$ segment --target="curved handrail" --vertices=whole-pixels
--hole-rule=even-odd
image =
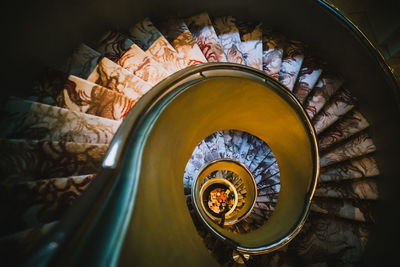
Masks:
[[[253,68],[231,63],[208,63],[190,67],[175,73],[161,82],[141,98],[124,120],[111,143],[103,163],[102,169],[87,190],[68,211],[57,226],[38,244],[34,244],[28,252],[29,259],[26,265],[45,265],[49,263],[55,263],[59,266],[80,264],[100,266],[116,265],[135,202],[136,193],[139,181],[141,157],[146,140],[158,116],[166,105],[181,93],[179,85],[188,84],[193,80],[206,79],[213,76],[210,71],[215,72],[217,76],[227,71],[238,71],[254,77],[266,83],[282,88],[281,84],[274,79],[267,76],[262,72]],[[302,110],[302,118],[307,126],[312,129],[311,124],[297,99],[285,88],[285,96]],[[286,244],[301,227],[297,227],[291,232],[291,237],[279,244]],[[306,199],[310,200],[315,189],[315,181],[313,186],[310,190]],[[300,220],[304,222],[309,206],[307,205]],[[314,142],[315,152],[318,158],[317,144]],[[314,172],[318,173],[318,160]],[[315,141],[315,132],[312,133]],[[127,157],[122,156],[128,153]]]
[[[392,92],[395,97],[395,101],[397,105],[398,110],[400,113],[400,81],[396,79],[393,72],[389,66],[386,60],[382,54],[368,38],[358,26],[347,16],[341,10],[328,0],[316,0],[316,3],[325,8],[330,14],[335,16],[345,26],[362,44],[375,59],[384,72],[387,81],[391,84],[391,88]]]
[[[152,108],[167,94],[166,90],[173,87],[171,83],[177,85],[191,75],[199,66],[195,66],[184,75],[178,72],[170,76],[158,84],[138,101],[124,120],[111,142],[100,172],[85,192],[76,202],[73,208],[69,210],[47,236],[27,249],[25,266],[44,266],[50,263],[57,254],[57,265],[68,265],[75,260],[79,261],[80,248],[89,243],[92,248],[96,246],[96,250],[101,257],[84,257],[91,265],[100,266],[112,265],[116,263],[130,216],[133,207],[138,183],[138,179],[129,179],[122,177],[121,172],[117,173],[124,164],[121,159],[124,152],[132,147],[135,142],[142,145],[136,147],[136,154],[142,151],[146,135],[138,129],[145,121]],[[94,233],[108,233],[101,242],[90,243],[89,239],[97,237]],[[64,252],[69,250],[74,253],[64,253],[60,255],[61,247]],[[134,170],[139,171],[140,167]],[[102,217],[103,221],[99,222]]]

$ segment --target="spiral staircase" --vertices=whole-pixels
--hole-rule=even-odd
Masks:
[[[244,264],[248,266],[352,266],[364,263],[369,251],[379,244],[379,227],[384,224],[377,216],[388,194],[379,203],[378,180],[392,174],[396,143],[398,103],[382,105],[386,98],[397,93],[386,89],[371,91],[364,88],[397,88],[380,59],[365,41],[358,31],[331,6],[322,1],[309,1],[305,6],[315,13],[331,14],[326,23],[346,24],[337,27],[337,35],[350,36],[349,51],[358,46],[368,47],[372,63],[361,66],[358,53],[353,54],[353,62],[360,71],[352,69],[321,45],[322,40],[310,38],[310,32],[281,27],[273,15],[269,18],[241,16],[238,7],[229,13],[212,6],[210,13],[200,11],[196,4],[188,11],[168,12],[176,16],[142,16],[126,30],[109,30],[94,45],[80,44],[60,67],[47,68],[26,97],[9,97],[2,107],[0,161],[2,209],[0,246],[2,257],[8,265],[131,265],[135,263],[140,266],[213,265],[234,266]],[[204,180],[222,177],[231,181],[239,193],[238,213],[247,207],[248,211],[234,223],[214,222],[203,213],[195,199],[199,178],[207,167],[219,164]],[[243,178],[248,174],[256,189],[252,191]],[[278,225],[284,229],[277,239],[272,236]]]

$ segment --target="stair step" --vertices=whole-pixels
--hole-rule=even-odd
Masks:
[[[375,203],[370,201],[364,200],[356,200],[334,199],[318,198],[314,198],[311,205],[311,211],[324,214],[336,216],[341,218],[363,222],[367,222],[371,223],[375,221],[373,214],[373,208]]]
[[[305,105],[304,104],[308,96],[313,89],[322,73],[323,69],[323,65],[322,61],[314,57],[305,57],[303,64],[298,76],[298,80],[293,91],[294,91],[295,95],[301,104]]]
[[[48,233],[56,226],[58,222],[56,221],[50,223],[41,225],[36,227],[11,234],[4,236],[0,239],[0,256],[2,259],[2,263],[6,266],[18,266],[18,264],[22,264],[22,259],[19,257],[16,258],[17,253],[20,253],[36,242],[44,237]]]
[[[200,146],[196,146],[195,150],[194,150],[190,159],[186,166],[184,176],[184,183],[185,187],[187,187],[191,188],[194,180],[197,176],[199,172],[203,167],[206,164],[205,155]]]
[[[316,84],[314,89],[307,101],[305,105],[306,111],[311,120],[317,113],[319,113],[324,106],[343,84],[343,80],[336,75],[329,73],[324,73]]]
[[[89,81],[110,89],[126,96],[134,100],[138,99],[152,88],[152,85],[144,81],[119,65],[108,59],[104,57],[98,64],[95,69],[90,75],[87,80]]]
[[[365,155],[369,153],[374,152],[376,148],[372,140],[368,134],[363,133],[353,138],[344,144],[330,151],[323,154],[320,158],[320,166],[323,167],[339,162],[347,160],[353,158]]]
[[[250,149],[252,141],[252,138],[250,134],[246,133],[244,133],[242,137],[243,140],[239,151],[239,157],[235,160],[237,160],[242,163],[246,165],[245,163],[246,159],[246,157]]]
[[[248,224],[251,229],[256,229],[260,227],[264,224],[265,220],[264,218],[257,216],[251,216],[252,214],[251,215],[243,220],[244,222]]]
[[[254,136],[251,136],[251,141],[249,144],[249,148],[247,153],[245,157],[242,162],[246,167],[250,168],[251,164],[260,150],[262,151],[265,150],[261,148],[264,146],[267,146],[263,141],[258,138]]]
[[[233,146],[232,153],[232,158],[235,159],[240,159],[240,151],[243,140],[243,138],[245,135],[245,133],[240,131],[232,130],[231,129],[230,134],[232,137],[231,142],[232,140],[232,148]]]
[[[275,170],[278,170],[276,160],[272,152],[265,156],[263,160],[252,172],[254,178],[257,179],[258,179],[257,177],[261,178],[269,168],[271,168]]]
[[[207,62],[207,60],[204,56],[200,48],[197,44],[189,29],[186,24],[182,19],[174,18],[169,18],[157,24],[158,28],[175,50],[186,58],[188,62],[188,65],[193,65]]]
[[[127,34],[122,32],[114,31],[108,31],[103,35],[98,44],[97,49],[103,56],[109,59],[114,62],[117,62],[122,56],[134,43],[133,41],[129,39]]]
[[[225,142],[224,135],[223,131],[219,131],[215,133],[216,137],[216,142],[218,149],[219,156],[222,158],[225,158],[226,156],[226,147],[224,142],[224,140]]]
[[[375,179],[366,179],[368,180],[344,181],[337,183],[319,183],[315,192],[315,196],[319,197],[334,198],[353,199],[357,199],[378,200],[379,196],[377,183]]]
[[[123,95],[111,90],[75,76],[71,75],[68,79],[64,86],[64,88],[57,99],[57,105],[63,108],[67,108],[70,110],[80,112],[114,120],[122,120],[128,113],[138,99],[133,100]]]
[[[212,154],[204,140],[203,141],[198,144],[200,145],[198,145],[204,156],[204,165],[208,163],[208,162],[215,161],[213,160],[218,159],[218,155],[216,154],[217,155]]]
[[[231,134],[230,131],[231,130],[223,130],[223,135],[225,147],[225,157],[228,158],[232,158],[234,146],[233,148],[232,138],[233,139]]]
[[[251,164],[260,150],[261,150],[261,152],[270,150],[268,149],[270,148],[265,148],[263,147],[267,146],[263,141],[256,137],[246,133],[243,136],[243,141],[241,145],[240,153],[240,157],[239,161],[245,165],[246,167],[250,169]],[[262,160],[261,157],[257,159],[259,164]],[[264,156],[265,158],[265,153]]]
[[[58,221],[48,223],[44,224],[28,229],[4,236],[0,238],[0,247],[1,247],[0,251],[5,251],[2,249],[8,247],[12,246],[14,247],[19,246],[23,247],[31,243],[35,240],[38,240],[46,234],[51,230],[57,225]]]
[[[221,132],[215,132],[204,140],[209,150],[212,155],[212,157],[216,159],[225,158],[225,146],[224,142],[223,133]]]
[[[72,75],[77,76],[86,80],[93,71],[100,60],[101,56],[100,52],[97,51],[82,43],[75,49],[73,53],[70,57],[67,63],[63,68],[64,73],[68,75]]]
[[[301,262],[306,266],[356,266],[360,264],[363,252],[366,246],[369,237],[368,234],[369,232],[366,224],[344,220],[339,218],[335,219],[329,216],[324,215],[312,214],[307,221],[299,234],[289,245],[289,253],[297,255],[301,258],[296,262]]]
[[[281,187],[280,183],[279,182],[279,174],[276,176],[275,176],[278,181],[278,183],[276,183],[272,182],[271,185],[268,185],[261,188],[258,188],[258,194],[257,201],[260,202],[269,202],[276,203],[277,201],[277,197],[280,191]],[[266,197],[266,199],[263,198]]]
[[[263,31],[263,71],[267,73],[270,76],[277,80],[279,79],[279,75],[282,62],[284,43],[285,43],[284,36],[280,34],[275,32],[269,28],[264,28]]]
[[[134,44],[129,48],[123,56],[119,59],[117,63],[121,66],[129,71],[138,77],[152,85],[156,84],[168,76],[170,73],[161,66],[154,57],[149,54],[145,53],[141,48]]]
[[[269,193],[257,196],[256,201],[258,203],[276,203],[278,199],[278,194],[275,192],[267,192]]]
[[[42,140],[65,141],[87,143],[109,143],[113,137],[119,126],[120,122],[66,109],[21,99],[14,98],[10,98],[3,108],[4,117],[0,129],[0,138],[22,138]]]
[[[256,169],[263,160],[272,152],[268,145],[265,143],[263,143],[258,150],[249,166],[249,170],[252,172]]]
[[[90,175],[77,176],[62,178],[56,178],[26,182],[20,182],[11,184],[3,185],[0,188],[2,203],[0,208],[3,213],[8,214],[7,218],[1,219],[0,224],[2,225],[1,229],[11,228],[14,224],[22,228],[20,230],[37,226],[41,224],[59,220],[67,208],[73,204],[74,200],[78,198],[87,187],[95,176],[94,173]],[[9,204],[10,202],[14,204],[11,207]]]
[[[188,61],[182,55],[178,54],[172,46],[156,27],[152,23],[149,18],[145,18],[145,19],[135,25],[129,29],[130,37],[142,50],[151,55],[159,62],[162,67],[170,73],[173,73],[188,66]]]
[[[319,136],[318,141],[319,151],[324,150],[335,144],[348,138],[351,136],[364,130],[369,126],[369,124],[365,117],[357,110],[353,108],[353,110],[349,112],[338,121],[331,127],[326,131]]]
[[[244,58],[242,54],[241,47],[242,49],[242,43],[240,37],[239,30],[236,26],[236,19],[231,16],[227,16],[223,17],[220,17],[213,19],[213,25],[216,33],[219,39],[220,43],[228,62],[240,64],[245,64]]]
[[[279,81],[287,87],[291,91],[293,91],[294,86],[301,68],[304,57],[304,46],[300,41],[290,40],[287,44],[284,50],[280,71],[279,77]]]
[[[320,169],[319,182],[329,182],[361,178],[377,176],[380,174],[376,161],[373,157],[369,156],[361,158],[352,160],[344,163],[340,163],[337,165],[328,166],[327,168]]]
[[[33,86],[33,93],[35,101],[51,105],[55,105],[56,99],[58,95],[61,91],[66,80],[68,76],[62,71],[55,68],[46,68],[40,75],[37,80],[34,81]]]
[[[272,171],[268,170],[262,177],[256,177],[257,187],[259,196],[267,194],[270,194],[279,193],[280,187],[280,175],[279,171],[274,170]]]
[[[33,100],[39,102],[47,104],[54,105],[57,97],[63,88],[63,86],[69,75],[74,75],[85,79],[92,73],[101,57],[101,54],[86,45],[82,43],[75,49],[63,67],[59,68],[47,68],[33,84],[33,91],[34,95]]]
[[[263,56],[262,33],[262,24],[258,22],[254,22],[242,21],[238,20],[237,23],[237,27],[239,30],[242,43],[241,46],[241,50],[245,59],[246,65],[263,71]]]
[[[285,246],[277,250],[270,252],[267,254],[255,255],[250,258],[247,264],[253,266],[277,266],[294,267],[298,266],[300,261],[298,256],[295,254],[291,254],[287,253],[288,247],[289,246]]]
[[[253,213],[254,213],[261,217],[265,218],[265,222],[267,219],[273,211],[274,210],[266,210],[255,207],[253,209]]]
[[[317,135],[323,132],[327,128],[331,125],[338,120],[355,106],[356,100],[347,89],[341,89],[338,93],[334,95],[329,103],[325,106],[321,112],[314,117],[313,121],[313,125],[317,134]]]
[[[196,40],[197,43],[208,62],[227,62],[227,59],[220,44],[218,37],[213,26],[210,18],[207,13],[201,13],[186,19],[185,21],[190,31]]]
[[[276,205],[276,202],[272,202],[268,203],[264,202],[259,202],[255,203],[254,207],[260,210],[268,211],[269,212],[274,210]]]
[[[246,233],[251,231],[252,230],[251,225],[248,224],[243,222],[244,221],[241,221],[237,223],[232,226],[229,227],[234,228],[236,229],[230,231],[233,231],[231,232],[238,233]]]
[[[15,140],[17,139],[0,139],[0,144],[3,149],[0,153],[1,163],[0,161],[1,183],[14,183],[22,181],[31,181],[56,177],[74,176],[84,174],[96,173],[100,168],[108,146],[104,144],[95,144],[68,142]]]

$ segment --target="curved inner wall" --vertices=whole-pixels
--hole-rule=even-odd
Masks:
[[[200,82],[178,96],[163,111],[152,129],[144,148],[140,180],[136,202],[120,260],[124,262],[124,256],[137,259],[138,263],[151,261],[150,256],[142,254],[157,251],[159,258],[173,258],[174,253],[168,250],[168,255],[159,255],[166,253],[164,246],[171,243],[181,262],[192,262],[204,256],[207,252],[200,239],[193,240],[192,236],[198,236],[196,230],[186,206],[181,179],[187,163],[195,146],[208,135],[222,129],[236,129],[254,134],[269,144],[277,159],[281,172],[281,187],[280,198],[273,214],[266,224],[255,231],[241,236],[221,229],[222,234],[234,240],[244,247],[256,247],[265,245],[266,240],[273,242],[285,236],[297,222],[303,210],[303,206],[312,186],[311,182],[313,175],[313,147],[309,133],[297,112],[280,96],[275,91],[263,84],[240,78],[219,77]],[[159,238],[149,240],[148,231]],[[186,251],[193,250],[188,254],[182,253],[182,247]],[[172,235],[180,231],[180,237]]]
[[[192,196],[196,202],[200,200],[200,191],[205,179],[212,173],[219,170],[225,170],[230,171],[236,174],[241,179],[243,184],[246,189],[247,199],[242,209],[244,211],[250,211],[254,205],[257,194],[257,186],[251,173],[245,166],[240,163],[236,161],[232,161],[229,159],[222,159],[214,161],[210,164],[205,166],[199,174],[196,181],[193,185],[194,189]],[[210,223],[212,223],[212,219],[205,213],[204,209],[200,208],[203,218],[207,220]],[[244,219],[244,215],[243,217],[237,217],[240,219]],[[245,214],[240,212],[241,216]],[[239,220],[236,220],[235,223]]]

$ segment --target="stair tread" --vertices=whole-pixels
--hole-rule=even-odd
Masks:
[[[134,100],[139,98],[146,93],[152,88],[152,85],[144,81],[119,65],[108,59],[104,57],[97,65],[95,69],[89,76],[87,80],[89,81],[110,89],[126,96]]]
[[[379,197],[378,189],[376,179],[370,179],[363,180],[349,181],[343,181],[339,183],[335,182],[331,183],[319,183],[315,192],[315,196],[321,197],[332,198],[354,199],[358,199],[377,200]]]
[[[71,75],[68,79],[64,86],[64,88],[57,99],[57,104],[59,107],[66,108],[70,110],[80,112],[114,120],[121,120],[125,117],[139,98],[133,99],[129,98],[121,94],[78,77]]]
[[[195,150],[194,150],[190,159],[186,166],[185,170],[184,179],[184,185],[187,187],[191,188],[194,180],[201,169],[205,164],[205,155],[201,149],[200,146],[196,146]]]
[[[134,74],[143,80],[147,82],[152,85],[156,84],[168,76],[170,73],[161,66],[153,56],[145,52],[139,47],[134,43],[122,56],[117,63],[121,66]]]
[[[160,65],[170,73],[173,73],[188,66],[188,60],[178,53],[161,33],[154,25],[149,18],[146,18],[141,21],[129,29],[130,37],[142,50],[151,55],[160,63]]]
[[[232,143],[232,158],[235,159],[240,159],[240,151],[243,140],[243,138],[245,134],[244,132],[234,130],[230,130],[230,134],[232,137],[231,141]]]
[[[329,166],[320,170],[319,182],[328,182],[345,180],[377,176],[380,174],[376,161],[374,158],[375,157],[368,156],[357,159],[354,159],[344,163],[340,163],[336,165]]]
[[[18,232],[7,235],[0,238],[0,246],[1,248],[5,247],[9,247],[10,245],[23,247],[35,240],[39,239],[51,230],[57,225],[58,221],[48,223],[28,229],[23,230]]]
[[[324,150],[335,144],[348,138],[355,134],[356,134],[367,128],[369,124],[365,117],[357,110],[353,109],[345,115],[328,129],[318,137],[318,145],[320,150]]]
[[[74,75],[86,79],[92,73],[101,57],[101,54],[97,51],[91,48],[85,44],[81,43],[73,52],[65,64],[61,67],[47,68],[43,74],[34,82],[33,89],[35,100],[47,104],[54,105],[57,97],[69,75]]]
[[[262,34],[263,41],[262,39],[263,45],[263,71],[267,73],[270,76],[277,80],[279,79],[279,75],[282,62],[283,53],[284,45],[284,36],[280,34],[275,32],[270,28],[264,28]]]
[[[360,223],[356,223],[340,219],[333,219],[332,217],[321,215],[313,215],[309,217],[302,230],[289,245],[288,253],[293,254],[297,254],[301,259],[297,261],[307,266],[340,266],[338,265],[353,266],[359,264],[362,258],[362,254],[369,238],[367,225]]]
[[[244,133],[242,137],[242,141],[238,155],[238,156],[237,160],[241,162],[247,166],[248,167],[246,164],[246,157],[252,145],[252,138],[250,134],[246,133]]]
[[[329,73],[322,74],[313,91],[310,95],[304,106],[309,117],[311,119],[319,112],[330,99],[339,89],[343,83],[342,79],[336,75]]]
[[[127,34],[122,32],[114,31],[107,31],[98,42],[97,50],[105,57],[109,59],[114,62],[117,62],[122,56],[134,43],[131,39],[129,39]]]
[[[229,130],[223,130],[222,133],[223,133],[223,137],[225,146],[225,157],[228,158],[232,158],[233,152],[233,148],[232,137]]]
[[[270,194],[274,194],[279,193],[280,189],[280,173],[278,169],[274,169],[271,167],[266,171],[265,171],[264,175],[259,176],[255,178],[255,179],[257,183],[258,193],[261,197],[261,195]],[[273,164],[276,166],[273,166],[277,168],[277,164]]]
[[[188,65],[193,65],[207,62],[207,60],[203,54],[200,48],[197,44],[195,39],[192,35],[188,27],[185,22],[181,19],[173,18],[169,18],[157,24],[157,26],[160,31],[177,52],[183,55],[188,61]]]
[[[204,163],[203,165],[207,164],[207,163],[215,160],[219,158],[219,155],[217,154],[213,154],[209,149],[205,141],[204,140],[198,145],[204,156]]]
[[[252,213],[253,213],[261,217],[266,218],[269,216],[272,211],[270,210],[265,210],[254,207]]]
[[[0,222],[2,230],[16,224],[21,228],[20,230],[37,226],[41,224],[59,220],[69,206],[73,204],[74,200],[78,198],[87,187],[95,176],[93,173],[89,175],[75,176],[60,178],[53,178],[44,180],[40,180],[1,185],[0,189],[2,201],[0,205],[2,212],[8,214],[7,218],[3,218]],[[12,206],[8,205],[12,202]]]
[[[22,264],[23,259],[20,259],[23,257],[14,257],[17,255],[21,255],[21,251],[25,250],[33,244],[40,240],[48,233],[53,230],[58,223],[57,221],[45,224],[18,232],[7,235],[0,238],[0,251],[3,263],[9,266],[17,266],[18,264]]]
[[[210,18],[207,13],[202,13],[193,16],[189,18],[185,19],[185,21],[190,31],[195,38],[197,43],[208,62],[228,62],[220,44],[218,37],[213,26]]]
[[[291,91],[293,91],[294,86],[301,68],[304,57],[304,47],[302,43],[294,40],[289,40],[284,50],[280,71],[279,77],[279,81],[287,87]]]
[[[298,80],[293,90],[295,95],[300,102],[303,106],[308,96],[313,89],[322,73],[323,69],[323,65],[321,61],[317,58],[308,56],[309,57],[305,57],[304,61],[298,76]]]
[[[216,132],[211,135],[207,137],[204,141],[207,145],[208,148],[214,159],[218,159],[225,158],[225,146],[223,136],[220,132]]]
[[[101,57],[100,52],[96,51],[85,44],[81,43],[74,51],[66,64],[63,68],[64,73],[68,75],[74,75],[79,77],[85,79],[92,73]]]
[[[345,89],[341,89],[338,93],[334,95],[329,103],[324,107],[322,111],[315,116],[313,120],[313,125],[317,134],[321,133],[327,128],[342,117],[342,116],[348,112],[354,107],[356,103],[356,99],[351,95],[350,91]]]
[[[365,133],[359,135],[352,138],[345,143],[337,147],[330,151],[323,153],[320,159],[320,166],[323,167],[339,162],[364,155],[375,151],[376,147],[373,142],[370,136]]]
[[[333,199],[321,198],[315,197],[311,204],[311,211],[324,214],[331,215],[346,219],[363,222],[367,222],[371,223],[375,221],[374,219],[373,212],[374,202],[363,200],[337,199]]]
[[[258,22],[251,22],[238,20],[236,25],[239,30],[241,39],[241,50],[243,54],[246,64],[251,67],[261,70],[263,70],[263,56],[262,33],[262,24]]]
[[[1,183],[14,183],[22,181],[31,181],[55,177],[61,177],[85,174],[96,173],[100,167],[108,147],[106,144],[98,144],[67,142],[27,140],[7,139],[0,139],[1,148],[5,148],[0,153],[1,160],[0,164],[1,178]]]
[[[120,122],[62,108],[15,98],[10,98],[3,108],[6,115],[2,121],[2,125],[0,134],[0,138],[17,138],[38,139],[58,141],[67,141],[87,143],[109,143],[113,137],[119,126]]]
[[[265,158],[267,156],[272,152],[268,145],[265,142],[264,144],[260,146],[260,148],[255,155],[249,166],[249,169],[252,173],[258,166]]]
[[[267,170],[276,163],[276,160],[272,152],[272,151],[266,155],[265,156],[261,163],[259,164],[258,165],[252,172],[255,179],[259,179],[256,177],[261,177],[265,172]]]
[[[258,153],[259,150],[263,151],[265,150],[261,148],[264,146],[267,146],[263,141],[258,138],[254,136],[251,136],[251,141],[249,144],[249,148],[247,152],[247,153],[243,159],[243,163],[247,166],[246,167],[250,168],[251,164],[255,158],[255,157]]]
[[[218,37],[221,45],[222,50],[223,50],[228,62],[240,64],[245,64],[244,58],[241,51],[242,45],[240,37],[239,30],[236,26],[236,19],[231,16],[226,16],[224,17],[218,17],[213,19],[213,26]]]
[[[35,101],[51,105],[55,105],[56,99],[59,93],[62,89],[64,84],[67,79],[68,75],[59,69],[55,68],[46,68],[34,82],[33,85],[33,94],[35,98]]]

